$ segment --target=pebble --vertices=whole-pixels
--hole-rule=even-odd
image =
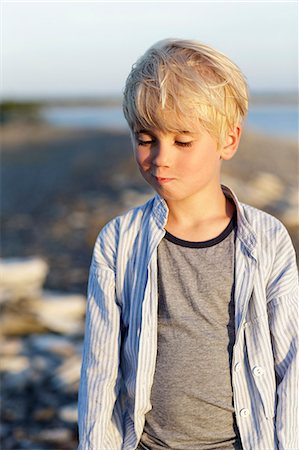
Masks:
[[[32,333],[42,333],[48,330],[44,323],[43,325],[38,318],[20,306],[17,311],[13,311],[8,309],[3,311],[2,312],[0,320],[0,336],[19,336],[26,335]],[[10,305],[7,306],[10,308]]]
[[[56,386],[60,388],[64,387],[63,388],[68,391],[76,390],[80,378],[80,374],[82,359],[80,355],[73,355],[73,356],[64,361],[57,369],[54,375],[54,381]]]
[[[44,289],[42,297],[40,300],[34,300],[31,304],[32,309],[35,305],[37,311],[42,310],[43,314],[53,315],[58,316],[64,316],[70,318],[82,318],[85,312],[86,300],[84,296],[78,294],[74,294],[68,293],[45,290]]]
[[[23,258],[11,257],[11,258],[0,259],[0,277],[1,281],[0,292],[0,303],[8,301],[15,301],[28,296],[34,297],[39,295],[39,292],[46,278],[49,269],[47,263],[42,258],[36,257],[29,257]]]
[[[152,197],[153,197],[153,192],[145,192],[147,193],[136,191],[138,190],[130,189],[124,189],[122,193],[121,200],[121,202],[125,209],[131,208],[140,205],[144,204],[147,201]]]
[[[1,434],[2,449],[14,448],[33,450],[66,449],[77,448],[77,396],[80,374],[82,346],[86,300],[85,296],[57,291],[44,290],[39,285],[39,294],[31,289],[32,283],[27,276],[28,290],[24,284],[24,296],[19,296],[11,290],[7,290],[7,296],[2,305],[0,346],[1,358],[0,372],[2,385],[1,400],[3,407]]]
[[[15,338],[5,339],[5,338],[0,341],[0,354],[3,355],[16,355],[20,353],[21,353],[24,348],[24,346],[23,342],[21,338]]]
[[[54,353],[60,356],[65,357],[71,356],[76,350],[74,344],[67,337],[54,334],[46,334],[42,335],[34,334],[36,335],[31,335],[28,341],[34,350],[41,352],[47,352]]]
[[[67,219],[67,222],[70,228],[79,229],[84,228],[87,226],[89,218],[87,213],[79,211],[75,211],[69,215]]]
[[[263,208],[270,204],[271,204],[280,200],[284,193],[284,185],[280,179],[275,175],[270,173],[264,172],[259,172],[251,182],[249,192],[251,192],[251,197],[248,198],[248,202],[254,204],[255,207],[259,208]]]
[[[2,372],[9,372],[12,374],[17,374],[21,372],[22,372],[30,367],[29,359],[27,357],[23,356],[18,356],[14,355],[12,356],[8,356],[6,355],[1,357],[1,361],[0,370]]]
[[[55,444],[60,442],[66,442],[72,438],[72,431],[67,428],[55,428],[51,429],[41,430],[37,437],[38,439],[39,440]]]
[[[46,408],[40,408],[36,410],[35,411],[33,415],[34,420],[39,421],[46,422],[54,418],[54,417],[56,413],[54,408],[50,407]]]
[[[27,307],[31,314],[38,319],[41,324],[50,330],[63,334],[82,334],[84,327],[84,318],[86,307],[86,299],[84,296],[77,294],[67,294],[59,292],[44,290],[41,299],[31,299],[28,303]]]
[[[59,414],[58,412],[60,418],[65,422],[72,423],[77,423],[78,421],[78,412],[77,403],[75,403],[73,404],[67,405],[61,408],[60,407]]]
[[[18,372],[11,371],[9,372],[5,372],[3,375],[3,380],[2,378],[3,385],[7,391],[21,392],[30,385],[33,380],[32,379],[32,372],[28,369],[26,370],[21,370]]]

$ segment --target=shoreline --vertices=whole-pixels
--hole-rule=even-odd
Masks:
[[[42,122],[37,124],[31,123],[18,123],[11,122],[0,126],[0,137],[1,143],[9,147],[25,144],[50,140],[55,140],[64,138],[67,139],[75,134],[79,136],[85,136],[89,134],[97,134],[95,135],[106,134],[125,135],[129,134],[129,129],[125,129],[125,127],[106,126],[96,127],[86,127],[82,126],[78,127],[69,127],[65,126],[57,127],[53,125]],[[248,136],[265,141],[272,142],[275,144],[280,143],[284,145],[296,145],[297,141],[296,137],[287,137],[282,135],[272,136],[271,135],[249,127],[244,128],[241,140],[241,145],[244,135],[246,140]]]

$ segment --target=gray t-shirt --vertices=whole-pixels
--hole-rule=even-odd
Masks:
[[[231,380],[231,368],[232,350],[234,343],[234,245],[236,222],[235,215],[227,227],[217,238],[208,241],[195,243],[179,239],[167,233],[158,248],[158,278],[159,296],[158,319],[158,348],[155,373],[151,394],[152,409],[146,415],[145,425],[138,449],[161,450],[166,448],[176,450],[205,450],[216,449],[229,450],[242,448],[235,420]]]

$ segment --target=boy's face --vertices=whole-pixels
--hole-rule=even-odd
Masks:
[[[142,130],[134,135],[134,145],[135,157],[141,173],[144,178],[156,191],[162,197],[167,201],[179,201],[196,198],[202,192],[219,187],[220,181],[220,177],[221,159],[230,159],[236,150],[233,151],[227,147],[219,150],[217,147],[217,141],[211,135],[206,132],[200,131],[162,134],[159,130]],[[233,138],[228,140],[231,146]]]

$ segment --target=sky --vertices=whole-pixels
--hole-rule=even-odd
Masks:
[[[1,9],[1,98],[70,97],[120,95],[132,64],[156,41],[169,37],[198,40],[212,46],[229,56],[246,75],[251,91],[283,91],[298,90],[298,2],[275,2],[231,2],[225,1],[215,2],[131,1],[108,2],[86,1],[8,1],[2,0]]]

